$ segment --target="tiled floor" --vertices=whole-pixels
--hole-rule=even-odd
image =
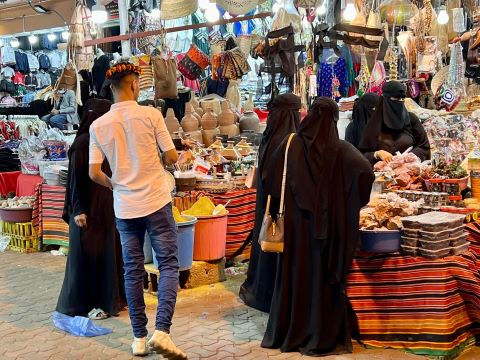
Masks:
[[[0,360],[21,359],[37,360],[46,359],[131,359],[130,346],[132,338],[127,312],[123,312],[120,317],[105,320],[102,325],[113,329],[113,334],[94,338],[77,338],[56,330],[51,323],[50,316],[55,307],[63,276],[66,258],[53,256],[47,253],[25,255],[12,252],[0,253]],[[303,357],[297,354],[283,354],[278,351],[262,349],[260,344],[267,320],[266,315],[251,309],[240,303],[236,295],[242,276],[238,276],[223,283],[180,292],[172,332],[175,342],[186,351],[191,359],[295,359]],[[420,357],[393,350],[367,350],[355,344],[353,355],[332,356],[325,359],[422,359]],[[149,319],[153,319],[157,300],[152,296],[146,295]],[[462,355],[460,359],[480,359],[480,348],[475,348]],[[149,359],[160,358],[152,354]]]

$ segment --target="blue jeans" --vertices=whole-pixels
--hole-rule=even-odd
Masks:
[[[147,336],[147,318],[145,312],[144,292],[143,283],[145,272],[143,247],[144,243],[145,231],[148,231],[158,264],[158,268],[160,272],[158,288],[158,305],[155,325],[155,329],[169,333],[176,302],[179,278],[179,267],[177,251],[177,234],[176,227],[172,212],[172,205],[168,205],[148,216],[132,219],[116,219],[117,228],[120,235],[124,265],[124,271],[125,287],[129,314],[132,325],[134,336],[140,338]]]
[[[67,119],[67,115],[63,114],[60,114],[54,115],[49,114],[42,117],[42,121],[46,122],[50,127],[55,128],[62,130],[66,129],[65,125],[68,123]]]

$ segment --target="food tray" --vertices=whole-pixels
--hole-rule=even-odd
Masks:
[[[417,238],[419,235],[419,230],[417,229],[405,229],[404,227],[403,231],[403,235],[407,237],[413,238]]]
[[[413,247],[405,245],[401,245],[402,251],[402,252],[404,255],[413,256],[417,256],[418,252],[418,248],[417,247]]]
[[[465,227],[461,226],[453,229],[449,229],[437,232],[431,232],[420,230],[419,233],[421,238],[423,239],[432,241],[448,239],[450,238],[459,236],[463,234],[464,228]]]
[[[419,241],[423,249],[432,250],[438,250],[448,248],[450,243],[450,239],[446,238],[447,239],[437,240],[434,241],[430,240],[420,239]]]
[[[463,225],[465,219],[465,215],[441,212],[429,212],[421,215],[415,216],[405,217],[402,221],[404,227],[410,229],[420,229],[424,231],[431,232],[438,232],[451,229],[457,228]]]
[[[430,250],[423,248],[419,249],[422,256],[423,256],[430,259],[435,259],[442,258],[449,255],[452,248],[448,247],[447,248],[435,250]]]
[[[419,238],[415,237],[412,237],[402,236],[403,244],[409,247],[417,247]]]
[[[448,240],[450,240],[450,246],[452,247],[456,247],[464,244],[467,243],[468,234],[466,233],[462,233],[462,234],[456,237],[452,237]]]
[[[451,247],[450,255],[460,255],[464,253],[468,250],[470,243],[471,242],[467,242],[463,244],[456,247]]]
[[[408,230],[417,230],[417,232],[420,228],[420,224],[417,219],[418,216],[412,216],[403,218],[402,217],[402,221],[403,231]]]

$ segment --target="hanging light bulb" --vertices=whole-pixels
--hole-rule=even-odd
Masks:
[[[357,11],[354,4],[352,3],[348,3],[350,4],[347,4],[345,10],[344,8],[343,17],[346,21],[350,22],[354,20],[357,14]]]
[[[30,45],[33,45],[37,43],[38,42],[38,38],[37,36],[32,34],[32,36],[31,34],[28,38]]]
[[[101,24],[105,23],[108,19],[108,14],[106,10],[105,6],[102,5],[98,3],[96,3],[92,8],[91,17],[93,22],[97,24]]]
[[[198,8],[199,6],[200,10],[205,11],[208,7],[210,3],[210,1],[208,0],[199,0],[198,3]]]
[[[448,23],[449,21],[449,16],[445,6],[441,6],[439,10],[439,11],[437,19],[438,24],[443,25]]]
[[[156,19],[160,19],[160,15],[161,13],[159,8],[155,8],[151,10],[150,15],[152,17]]]
[[[220,13],[216,5],[216,3],[209,3],[209,4],[205,12],[205,17],[207,21],[207,22],[212,23],[218,21],[220,18]]]
[[[326,14],[326,10],[325,1],[327,0],[324,0],[324,1],[321,5],[316,8],[316,15],[318,16],[322,16]]]
[[[10,41],[10,46],[14,48],[18,48],[20,45],[19,40],[16,38],[12,38]]]
[[[61,36],[64,41],[68,41],[70,34],[68,30],[66,30],[62,32]]]
[[[55,41],[57,38],[57,36],[52,32],[53,33],[49,33],[47,36],[48,40],[51,42]]]

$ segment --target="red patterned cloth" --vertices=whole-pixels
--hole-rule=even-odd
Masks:
[[[35,196],[35,189],[37,185],[42,184],[44,179],[41,176],[35,175],[20,174],[17,180],[16,189],[16,196]]]

